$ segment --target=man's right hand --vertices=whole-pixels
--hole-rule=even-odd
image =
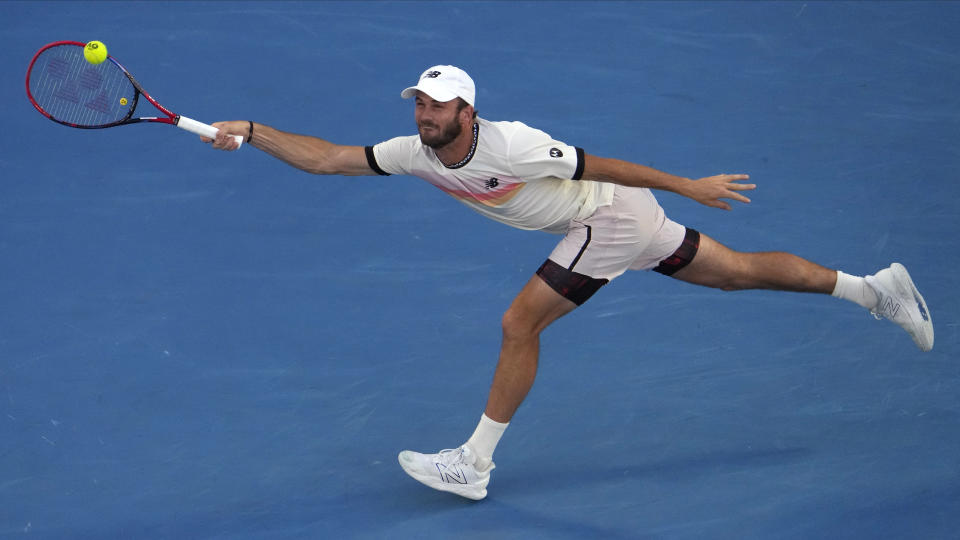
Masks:
[[[228,121],[210,124],[219,130],[215,139],[210,139],[202,136],[201,139],[204,143],[210,143],[213,148],[221,150],[230,151],[236,150],[240,145],[232,135],[242,136],[245,140],[248,135],[250,125],[248,121]]]

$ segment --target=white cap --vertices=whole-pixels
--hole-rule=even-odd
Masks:
[[[429,68],[423,72],[417,85],[404,89],[401,93],[401,97],[405,99],[414,97],[417,91],[421,91],[437,101],[444,102],[460,97],[470,105],[474,107],[475,97],[475,85],[470,76],[464,71],[454,66],[448,65],[438,65]]]

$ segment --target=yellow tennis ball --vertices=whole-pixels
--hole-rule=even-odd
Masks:
[[[106,60],[108,54],[106,46],[101,41],[89,41],[84,48],[84,56],[87,61],[92,64],[99,64]]]
[[[120,99],[120,105],[122,106],[126,106],[128,103],[127,97],[126,99],[125,97]]]

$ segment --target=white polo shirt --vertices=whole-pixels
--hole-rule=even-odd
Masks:
[[[599,207],[612,204],[614,184],[581,180],[584,163],[583,150],[555,140],[545,133],[519,122],[493,122],[478,118],[473,129],[474,138],[470,153],[459,163],[449,167],[442,163],[431,148],[421,143],[419,135],[399,137],[366,148],[367,159],[371,168],[379,174],[403,174],[417,176],[424,179],[482,215],[520,229],[565,233],[571,220],[588,218]]]

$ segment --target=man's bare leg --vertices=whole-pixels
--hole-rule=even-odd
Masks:
[[[781,252],[744,253],[733,251],[705,235],[700,234],[700,248],[690,264],[674,273],[672,277],[691,283],[727,290],[762,289],[830,294],[853,302],[869,310],[878,317],[887,318],[905,330],[922,351],[931,351],[934,341],[934,331],[928,307],[903,264],[895,263],[871,276],[859,277],[829,269],[792,254]]]
[[[576,308],[575,304],[554,291],[539,276],[534,276],[515,298],[502,320],[503,334],[500,356],[485,410],[486,416],[497,422],[508,423],[533,385],[538,365],[539,347],[539,334],[553,322]]]
[[[734,251],[701,233],[699,250],[691,263],[674,273],[672,277],[691,283],[725,290],[764,289],[832,294],[837,282],[837,272],[789,253],[775,252],[744,253]]]

